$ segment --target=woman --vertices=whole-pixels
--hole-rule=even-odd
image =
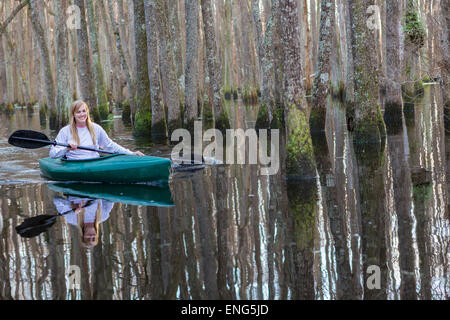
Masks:
[[[139,151],[133,152],[128,149],[122,147],[111,140],[103,128],[90,120],[89,109],[86,103],[78,99],[77,101],[73,102],[70,108],[70,123],[61,129],[55,140],[60,143],[65,143],[70,145],[70,147],[56,146],[52,146],[50,150],[50,157],[55,158],[65,157],[68,159],[83,159],[96,158],[100,156],[99,153],[92,151],[77,149],[79,145],[98,149],[99,147],[106,151],[142,156],[145,155]]]

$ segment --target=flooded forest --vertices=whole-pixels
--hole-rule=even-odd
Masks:
[[[449,221],[450,143],[450,59],[449,55],[450,1],[441,0],[0,0],[0,300],[111,300],[220,300],[449,300],[450,290],[450,225]],[[231,148],[215,135],[241,129],[244,133],[244,162],[217,161],[194,169],[172,167],[168,184],[89,184],[52,182],[41,175],[39,159],[49,157],[49,148],[27,149],[12,146],[7,140],[15,130],[32,129],[54,138],[70,120],[69,106],[77,99],[87,102],[92,120],[101,126],[112,140],[129,149],[158,157],[171,158],[179,128],[195,135],[200,123],[203,132],[214,132],[216,147]],[[86,248],[74,200],[87,207],[94,202],[98,243]],[[31,217],[61,214],[42,232],[29,238],[18,234],[17,227]],[[249,160],[263,151],[252,152],[252,131],[258,141],[269,139],[269,153],[280,165],[267,175],[266,163]],[[210,141],[200,136],[200,149],[207,150]]]

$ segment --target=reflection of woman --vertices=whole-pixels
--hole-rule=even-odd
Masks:
[[[65,221],[70,224],[76,226],[80,234],[81,242],[87,247],[93,247],[98,244],[99,232],[99,224],[108,219],[113,206],[113,203],[109,201],[100,199],[93,200],[88,198],[82,198],[69,196],[67,199],[56,197],[54,199],[54,203],[58,212],[61,213],[73,210],[72,212],[64,215]],[[93,201],[90,203],[87,201]]]

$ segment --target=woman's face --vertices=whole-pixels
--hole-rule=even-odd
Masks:
[[[95,228],[95,225],[91,223],[86,223],[84,226],[84,231],[83,238],[85,243],[91,245],[95,245],[96,242],[97,232]]]
[[[78,125],[82,126],[86,125],[86,121],[88,116],[88,112],[86,107],[87,106],[83,105],[77,109],[74,114],[75,122]]]

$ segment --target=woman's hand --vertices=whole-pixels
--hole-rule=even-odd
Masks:
[[[144,156],[144,154],[143,153],[139,151],[136,151],[132,153],[135,155],[140,156]]]
[[[79,204],[71,202],[71,209],[77,214],[81,211],[82,207],[81,204]]]
[[[69,143],[70,147],[67,147],[67,151],[72,151],[76,150],[78,146],[77,144]]]

